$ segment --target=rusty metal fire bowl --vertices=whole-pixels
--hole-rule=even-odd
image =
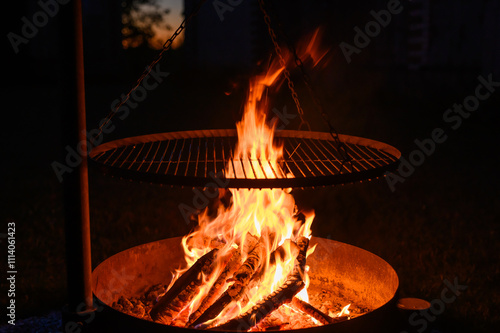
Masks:
[[[317,244],[316,250],[308,259],[310,281],[309,295],[327,290],[341,293],[354,305],[365,310],[362,314],[344,322],[290,331],[305,332],[391,332],[394,322],[399,282],[396,272],[388,263],[376,255],[360,248],[336,241],[312,236],[311,245]],[[199,330],[169,326],[138,318],[113,309],[111,305],[121,297],[134,297],[144,293],[150,286],[161,283],[168,284],[174,269],[182,266],[184,262],[184,255],[181,245],[181,236],[153,242],[134,247],[114,255],[97,266],[93,272],[93,291],[102,309],[103,326],[107,326],[108,331],[133,332],[201,332]]]

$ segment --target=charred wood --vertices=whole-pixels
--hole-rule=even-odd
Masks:
[[[177,314],[196,296],[203,281],[203,275],[207,276],[211,274],[213,270],[213,262],[218,249],[214,249],[200,258],[181,276],[176,280],[172,286],[160,299],[157,304],[154,305],[150,312],[150,315],[153,320],[169,325]]]
[[[285,282],[281,287],[251,308],[249,311],[221,325],[214,328],[214,330],[232,330],[247,331],[256,325],[272,312],[277,309],[282,305],[290,302],[294,297],[305,285],[302,279],[304,275],[306,261],[307,251],[309,243],[309,239],[305,237],[300,237],[297,242],[299,250],[294,267],[292,271]]]
[[[206,328],[202,323],[212,320],[218,316],[231,302],[239,300],[245,292],[253,276],[257,274],[259,269],[263,263],[265,256],[266,245],[263,239],[261,238],[253,250],[249,254],[245,261],[236,271],[230,280],[234,283],[229,286],[227,290],[202,314],[189,326],[191,327],[202,328]]]
[[[324,325],[333,323],[333,318],[326,314],[321,311],[310,304],[304,301],[303,301],[296,297],[294,297],[290,303],[289,306],[298,311],[300,311],[307,314],[315,319]]]

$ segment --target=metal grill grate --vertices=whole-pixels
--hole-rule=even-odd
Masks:
[[[284,130],[275,133],[275,139],[283,145],[283,158],[274,166],[268,161],[260,159],[254,160],[234,158],[233,150],[237,142],[236,130],[200,130],[157,134],[116,140],[98,146],[91,151],[90,158],[107,172],[122,178],[162,184],[198,187],[257,188],[280,188],[321,186],[342,184],[380,177],[388,171],[396,169],[400,153],[396,148],[383,143],[358,137],[339,135],[339,140],[343,143],[350,160],[346,162],[329,133]]]

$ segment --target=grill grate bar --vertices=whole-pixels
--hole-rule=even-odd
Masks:
[[[194,175],[197,176],[198,176],[198,167],[199,163],[200,151],[202,146],[199,138],[199,144],[197,146],[196,160],[195,164],[195,168]]]
[[[317,161],[323,165],[323,166],[330,175],[332,172],[321,158],[319,158],[319,157],[309,144],[308,141],[312,141],[310,139],[302,141],[304,142],[304,143],[312,153]],[[323,172],[321,173],[324,175],[325,175]]]
[[[154,154],[151,159],[146,170],[146,172],[150,172],[149,171],[151,167],[156,161],[156,157],[157,155],[162,142],[160,141],[158,141],[158,144]]]
[[[229,159],[231,163],[233,171],[234,178],[238,178],[238,176],[236,172],[236,169],[234,161],[233,151],[230,146],[229,150],[230,152],[230,159]]]
[[[247,177],[245,169],[243,160],[240,157],[239,159],[240,163],[242,172],[243,172],[243,178],[250,178],[248,177]]]
[[[267,160],[267,162],[274,176],[274,178],[279,178],[279,177],[275,170],[274,169],[270,160]]]
[[[306,161],[305,161],[300,152],[303,151],[302,145],[301,142],[298,142],[296,147],[296,151],[295,153],[299,158],[304,166],[306,167],[309,172],[309,175],[316,176],[316,175],[311,169]]]
[[[354,157],[355,157],[355,161],[364,169],[367,170],[371,167],[374,167],[370,162],[362,157],[361,156],[353,147],[352,145],[348,145],[349,147],[349,151],[351,152],[351,156]]]
[[[158,164],[157,168],[156,173],[159,173],[159,171],[162,165],[166,154],[170,146],[170,143],[173,142],[169,140],[167,143],[167,147],[164,150],[161,158]]]
[[[301,149],[303,153],[310,162],[319,172],[323,177],[325,174],[325,172],[319,167],[317,162],[320,162],[316,160],[313,160],[304,148],[304,146],[311,152],[312,152],[307,144],[305,140],[302,142],[304,143],[301,147]],[[297,139],[294,140],[297,141]]]
[[[364,160],[371,168],[376,168],[376,163],[379,167],[380,166],[379,162],[374,159],[373,158],[373,157],[367,154],[366,151],[365,151],[359,147],[351,144],[350,149],[357,154],[360,160]]]
[[[135,148],[135,146],[130,146],[132,147],[128,147],[130,151],[129,152],[126,158],[121,162],[120,167],[120,168],[123,167],[123,166],[126,162],[132,153]],[[124,151],[127,150],[127,147],[125,147]]]
[[[106,152],[101,152],[103,153],[99,153],[95,158],[96,161],[99,161],[101,158],[102,157],[106,155]]]
[[[253,177],[249,177],[255,179],[259,178],[256,172],[255,171],[253,164],[254,164],[254,160],[253,160],[249,158],[247,158],[249,164],[253,174]]]
[[[173,174],[176,175],[178,174],[178,171],[182,155],[183,151],[184,153],[185,142],[186,144],[186,139],[182,139],[182,145],[178,153],[178,156],[175,170]]]
[[[373,161],[379,165],[382,166],[389,164],[393,160],[382,154],[382,151],[369,147],[365,147],[365,153],[372,158]]]
[[[184,174],[184,176],[187,176],[189,168],[189,164],[191,159],[191,154],[193,143],[193,138],[191,138],[190,143],[188,145],[189,148],[188,151],[186,164],[186,168]],[[181,163],[179,160],[179,164]]]
[[[154,144],[155,143],[148,143],[147,146],[147,150],[145,154],[140,160],[139,166],[137,168],[138,172],[141,169],[148,156],[149,155]]]
[[[386,160],[393,161],[397,160],[392,156],[388,154],[382,150],[377,149],[377,153],[379,153],[384,156]]]
[[[164,173],[165,175],[167,174],[169,169],[172,162],[172,159],[174,155],[174,153],[177,147],[178,143],[179,140],[175,140],[174,146],[170,154],[168,163]]]
[[[339,174],[341,174],[343,170],[342,164],[332,152],[324,145],[322,141],[318,140],[313,140],[314,143],[317,142],[320,144],[323,149],[319,148],[319,150],[324,156],[334,167]],[[331,158],[326,155],[326,153],[331,156]],[[338,167],[336,164],[337,162],[339,165]]]
[[[111,166],[115,166],[115,165],[119,160],[120,158],[123,154],[127,147],[125,146],[126,147],[121,147],[118,149],[122,151],[118,154],[117,158],[114,159],[111,165]]]
[[[226,170],[225,167],[227,165],[225,155],[225,150],[223,144],[223,140],[221,140],[221,145],[222,159],[224,167],[223,166],[222,170],[224,177],[226,176],[225,171]]]
[[[111,152],[103,163],[106,164],[107,164],[110,159],[115,153],[118,149],[117,148],[113,148]],[[101,158],[101,156],[105,156],[107,152],[104,153],[99,155]]]
[[[215,139],[213,139],[212,150],[213,148],[213,163],[214,169],[213,167],[214,175],[214,176],[218,173],[217,168],[217,153],[215,147]],[[208,150],[208,147],[207,148]]]
[[[133,149],[137,151],[137,152],[135,156],[131,162],[130,163],[128,167],[128,169],[131,169],[135,164],[136,166],[137,161],[145,146],[144,142],[143,144],[141,144],[140,148],[133,147],[135,148]]]
[[[295,150],[290,153],[286,147],[284,147],[284,149],[286,153],[289,157],[289,160],[292,162],[303,177],[306,177],[305,173],[302,170],[298,165],[295,158],[294,160],[292,157]],[[294,172],[293,171],[293,170],[289,168],[295,178],[297,178],[298,175]],[[289,167],[288,164],[286,165]]]
[[[205,163],[204,170],[204,175],[205,179],[207,177],[208,169],[208,149],[207,142],[205,142],[205,158],[204,165]]]
[[[215,176],[222,179],[229,188],[241,188],[302,187],[338,184],[383,176],[388,171],[396,170],[400,154],[396,149],[383,143],[371,140],[342,135],[338,136],[350,159],[346,163],[337,145],[327,133],[282,130],[276,133],[276,141],[283,146],[283,156],[274,163],[270,159],[234,156],[237,145],[237,134],[235,130],[205,130],[156,134],[154,135],[117,140],[97,146],[90,154],[90,158],[102,166],[106,170],[118,173],[121,178],[133,179],[146,177],[146,181],[175,185],[204,187],[207,183],[213,183],[213,179],[209,178]]]
[[[281,164],[278,164],[277,167],[281,174],[281,178],[290,178],[287,176],[289,176],[282,167]],[[283,165],[284,163],[286,167],[286,162],[284,161],[283,160]]]
[[[265,179],[269,178],[268,177],[268,176],[265,169],[264,168],[261,162],[261,159],[257,159],[257,161],[260,167]],[[262,178],[261,176],[260,178]]]
[[[350,152],[350,149],[349,151],[348,147],[346,143],[346,151],[350,159],[350,161],[349,162],[356,171],[356,172],[360,172],[364,169],[366,170],[354,157]],[[336,149],[336,148],[331,141],[326,142],[331,146],[332,149]],[[344,168],[345,168],[344,162],[341,162]],[[346,170],[348,170],[347,167]],[[352,174],[352,169],[351,172]]]

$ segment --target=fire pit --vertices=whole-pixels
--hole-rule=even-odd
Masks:
[[[117,319],[113,325],[126,324],[121,330],[144,331],[161,331],[204,330],[227,331],[308,330],[330,332],[334,325],[337,331],[376,331],[387,332],[394,321],[390,319],[398,287],[398,279],[393,269],[380,258],[364,250],[334,241],[311,237],[314,212],[299,211],[291,192],[293,188],[334,185],[377,178],[396,167],[400,154],[397,149],[376,141],[338,134],[327,120],[326,113],[319,107],[322,115],[329,126],[329,133],[305,131],[277,131],[277,121],[268,118],[270,102],[284,82],[288,82],[301,122],[300,127],[309,127],[286,66],[297,53],[283,53],[273,38],[278,57],[270,62],[265,70],[251,78],[241,120],[236,125],[236,130],[193,131],[158,134],[118,140],[95,147],[90,154],[91,159],[107,171],[120,177],[172,185],[218,188],[215,208],[196,213],[197,227],[185,236],[142,245],[121,253],[105,261],[93,273],[93,293]],[[308,56],[315,56],[314,38],[305,49]],[[270,19],[262,7],[268,25]]]
[[[218,183],[225,183],[218,191],[216,210],[206,209],[196,215],[198,222],[196,228],[183,238],[167,240],[138,247],[122,253],[103,263],[94,274],[94,293],[107,306],[136,317],[136,322],[159,328],[234,331],[286,330],[305,329],[329,331],[334,324],[352,331],[356,326],[373,331],[372,319],[378,322],[394,300],[398,286],[397,276],[389,265],[373,254],[344,244],[312,237],[313,212],[299,211],[289,187],[330,185],[377,177],[396,166],[400,152],[390,146],[370,140],[339,135],[331,132],[325,135],[312,132],[291,131],[275,136],[276,122],[268,120],[269,95],[279,89],[286,69],[281,62],[273,61],[265,72],[251,79],[241,121],[236,124],[236,132],[191,132],[157,135],[115,141],[95,148],[89,155],[98,163],[121,176],[174,184],[208,187],[208,174]],[[382,320],[384,331],[392,320]]]
[[[120,177],[164,184],[197,187],[215,187],[219,189],[217,213],[208,209],[197,214],[198,226],[188,235],[145,244],[122,252],[101,263],[90,278],[89,265],[85,265],[83,283],[86,309],[92,312],[89,285],[107,315],[100,317],[99,324],[102,331],[161,332],[181,332],[206,330],[227,331],[308,330],[312,332],[391,332],[397,323],[394,314],[399,281],[393,268],[376,255],[349,245],[312,236],[313,212],[298,211],[290,189],[342,184],[380,177],[397,167],[400,152],[392,147],[377,141],[337,134],[314,93],[296,50],[285,54],[279,46],[263,1],[258,1],[278,57],[268,64],[267,70],[251,79],[242,119],[236,126],[236,130],[178,132],[124,139],[93,147],[89,155],[93,162]],[[285,81],[290,89],[300,120],[299,131],[282,131],[277,135],[277,121],[267,118],[272,96]],[[287,68],[293,63],[302,71],[304,81],[318,110],[328,126],[329,133],[311,132]],[[138,81],[136,88],[161,58],[193,13],[182,24],[167,42],[157,58]],[[134,88],[100,126],[100,131],[133,92]],[[315,45],[307,45],[304,55],[315,58]],[[89,263],[90,251],[85,251],[82,261]]]
[[[399,282],[397,274],[389,264],[379,257],[365,250],[340,242],[312,236],[311,245],[317,244],[315,251],[324,255],[318,256],[312,255],[308,260],[310,281],[309,292],[311,300],[320,299],[318,295],[327,292],[336,297],[341,296],[341,301],[348,300],[354,313],[351,319],[343,322],[308,328],[312,332],[390,332],[395,322],[395,312]],[[173,270],[185,264],[183,257],[184,253],[181,244],[181,237],[177,237],[140,245],[119,253],[102,262],[93,272],[93,290],[96,297],[102,304],[109,320],[110,329],[114,331],[153,332],[200,332],[200,330],[169,326],[138,318],[111,308],[122,296],[129,299],[141,297],[151,286],[170,283]]]

